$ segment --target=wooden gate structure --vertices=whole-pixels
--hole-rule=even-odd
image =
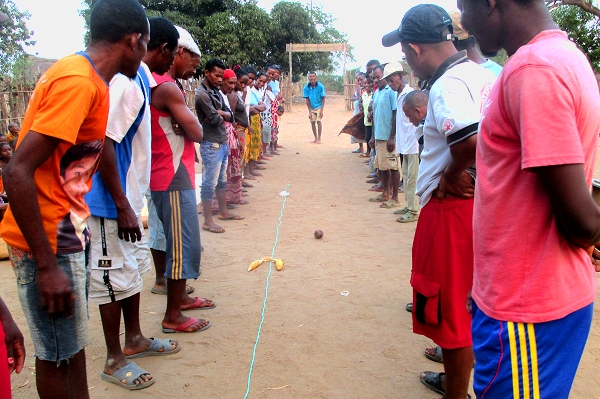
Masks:
[[[344,43],[309,44],[299,43],[292,43],[286,44],[286,50],[289,54],[289,81],[288,88],[289,98],[285,98],[287,110],[290,111],[292,106],[292,81],[291,77],[293,76],[292,57],[292,52],[343,52],[343,70],[344,88],[348,82],[346,74],[346,65],[347,59],[348,45],[345,41]],[[349,96],[346,100],[346,111],[350,110],[349,105]],[[346,89],[345,91],[345,96],[347,96]]]

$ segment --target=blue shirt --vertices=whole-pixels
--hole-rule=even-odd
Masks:
[[[311,87],[310,82],[304,87],[303,98],[308,98],[310,101],[310,108],[314,110],[314,109],[318,109],[322,108],[322,100],[326,95],[324,86],[320,82],[316,82],[315,88]]]
[[[490,70],[498,77],[502,71],[503,68],[500,65],[489,59],[485,59],[487,60],[482,64],[480,64],[481,66]]]
[[[375,140],[388,140],[392,131],[392,124],[396,122],[393,115],[393,111],[397,110],[396,92],[392,90],[388,85],[385,88],[377,90],[373,96],[373,127]]]
[[[271,81],[267,84],[271,88],[272,92],[275,96],[279,94],[280,90],[280,85],[279,81]]]

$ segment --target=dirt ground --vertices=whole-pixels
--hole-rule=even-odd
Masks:
[[[136,362],[155,376],[156,383],[145,390],[130,393],[99,378],[106,353],[97,306],[90,306],[91,345],[86,348],[88,376],[91,397],[100,399],[133,398],[243,398],[246,391],[249,368],[262,310],[268,265],[263,265],[253,272],[246,271],[253,260],[270,255],[276,240],[276,230],[283,200],[278,194],[289,184],[289,195],[282,217],[275,257],[285,259],[284,271],[271,273],[264,324],[257,349],[249,398],[385,398],[432,399],[440,397],[419,383],[419,373],[424,370],[442,371],[442,366],[426,359],[421,352],[432,342],[412,333],[410,315],[403,308],[411,299],[410,277],[412,240],[416,224],[398,224],[392,212],[367,201],[372,196],[366,183],[367,167],[352,151],[348,135],[336,136],[352,113],[344,111],[342,98],[328,98],[324,119],[323,145],[309,144],[312,137],[305,107],[297,105],[282,117],[280,143],[287,148],[269,162],[263,176],[249,190],[249,204],[235,210],[246,217],[244,221],[222,222],[227,231],[223,234],[202,233],[202,275],[194,284],[197,294],[214,299],[218,306],[214,310],[190,311],[190,315],[208,318],[214,324],[207,331],[193,334],[164,335],[159,327],[167,298],[150,293],[154,272],[146,274],[141,307],[141,326],[147,336],[177,339],[183,344],[181,352],[172,356],[139,358]],[[36,397],[33,352],[28,330],[17,299],[14,275],[8,262],[0,262],[0,292],[26,337],[28,356],[24,372],[12,377],[13,394],[16,399]],[[600,393],[600,324],[596,316],[572,393],[571,398],[600,398]],[[312,236],[315,229],[324,230],[324,238],[318,241]]]

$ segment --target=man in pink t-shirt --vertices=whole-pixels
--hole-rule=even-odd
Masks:
[[[507,0],[487,4],[476,0],[461,0],[462,23],[477,39],[483,53],[490,54],[504,48],[510,57],[489,96],[482,115],[477,152],[477,176],[474,211],[474,280],[472,294],[473,330],[473,346],[476,358],[474,389],[478,398],[520,397],[567,398],[589,333],[597,284],[595,266],[597,259],[589,257],[600,238],[600,212],[590,193],[600,127],[600,101],[597,82],[587,59],[555,24],[542,0]]]

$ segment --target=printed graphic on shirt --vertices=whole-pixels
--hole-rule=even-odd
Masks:
[[[60,181],[70,203],[71,207],[70,212],[58,223],[57,230],[57,244],[58,248],[79,248],[84,249],[88,234],[87,232],[86,223],[89,216],[89,211],[84,199],[84,195],[90,190],[88,182],[97,168],[99,161],[99,157],[102,150],[103,144],[101,140],[96,140],[90,142],[80,143],[69,148],[62,157],[60,163]]]

